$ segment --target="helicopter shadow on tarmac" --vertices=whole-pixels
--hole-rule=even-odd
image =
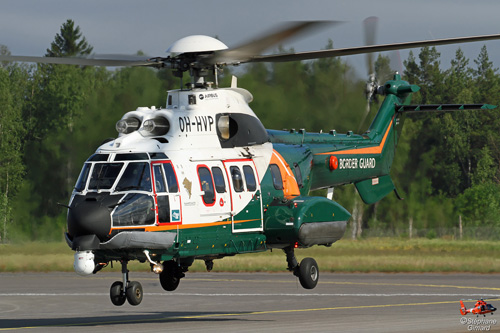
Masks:
[[[210,312],[177,312],[173,311],[163,312],[159,311],[146,314],[141,314],[131,315],[127,313],[97,317],[66,317],[62,316],[54,318],[9,319],[4,319],[0,320],[0,329],[15,329],[42,328],[47,328],[58,327],[62,328],[79,327],[98,327],[118,325],[155,324],[181,323],[185,322],[194,323],[218,323],[231,321],[234,322],[239,322],[239,325],[244,325],[247,321],[257,322],[255,321],[264,322],[269,320],[253,318],[251,319],[241,317],[249,312],[235,312],[229,315],[227,313],[218,311]]]

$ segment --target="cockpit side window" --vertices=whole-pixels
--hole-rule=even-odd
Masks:
[[[153,166],[154,174],[155,193],[162,193],[167,192],[167,190],[163,174],[163,170],[162,166],[157,164]]]
[[[168,189],[170,193],[177,193],[179,190],[176,176],[172,166],[170,163],[164,163],[163,165],[168,186]]]
[[[88,177],[90,171],[91,165],[90,163],[85,163],[83,167],[79,177],[75,186],[75,190],[79,192],[83,191],[85,188]]]
[[[115,181],[123,166],[123,163],[95,163],[93,169],[89,183],[89,190],[104,190],[111,189]]]
[[[149,163],[143,162],[130,162],[127,166],[124,172],[115,189],[116,191],[139,190],[151,192],[152,188],[151,183],[151,175],[149,165]]]

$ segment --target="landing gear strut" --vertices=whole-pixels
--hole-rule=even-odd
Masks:
[[[293,246],[288,246],[283,249],[286,255],[288,266],[288,270],[298,277],[301,284],[303,288],[307,289],[311,289],[315,288],[318,282],[319,278],[319,271],[318,266],[316,262],[313,258],[304,258],[299,265],[295,256]]]
[[[110,289],[110,298],[112,303],[117,306],[120,306],[124,304],[126,299],[131,305],[138,305],[141,303],[143,296],[143,291],[142,287],[140,283],[136,281],[129,281],[128,276],[129,272],[127,267],[128,261],[124,260],[122,263],[122,269],[123,281],[117,281],[113,283]]]

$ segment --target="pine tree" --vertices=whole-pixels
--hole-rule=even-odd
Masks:
[[[47,51],[46,56],[53,57],[59,57],[82,56],[88,55],[93,51],[93,47],[88,44],[85,37],[82,36],[79,25],[75,28],[73,20],[69,19],[61,26],[60,33],[56,34],[55,39],[51,44],[51,47]]]

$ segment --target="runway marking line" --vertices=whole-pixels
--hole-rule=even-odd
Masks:
[[[489,290],[500,291],[500,287],[489,287],[467,286],[445,285],[423,284],[397,283],[371,282],[360,282],[338,281],[322,281],[321,284],[348,285],[361,285],[384,286],[400,286],[440,288],[470,289],[485,290]],[[197,282],[201,281],[210,282],[242,282],[251,283],[249,282],[261,283],[272,282],[277,283],[296,283],[296,280],[263,280],[255,279],[257,280],[234,279],[224,279],[198,278],[191,278],[186,280],[186,282]],[[157,281],[157,278],[145,278],[141,280],[150,280]],[[103,277],[100,279],[111,279],[108,277]]]

